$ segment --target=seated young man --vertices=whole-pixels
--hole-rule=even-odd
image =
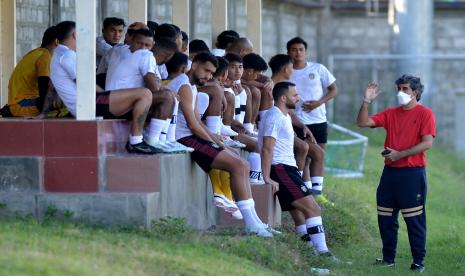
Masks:
[[[209,173],[212,185],[214,197],[213,198],[215,205],[223,209],[237,219],[242,219],[242,216],[238,208],[233,199],[230,184],[230,176],[228,172],[216,169],[212,169]],[[182,53],[178,52],[173,55],[170,61],[165,64],[169,75],[168,80],[163,82],[166,87],[171,90],[177,92],[183,84],[182,80],[185,79],[184,75],[187,71],[188,60],[188,56]],[[222,94],[223,92],[221,87],[221,76],[217,79],[214,77],[202,87],[204,91],[208,89],[214,93],[219,91],[212,91],[218,88]],[[211,120],[210,116],[206,116],[207,120],[206,121],[208,130],[212,133],[218,133],[221,125],[220,114],[218,120]],[[218,74],[224,75],[224,72],[227,72],[227,60],[222,59],[214,75],[215,76]],[[172,125],[176,126],[176,115],[178,111],[178,106],[176,105],[171,126]],[[210,101],[208,104],[207,111],[211,107],[214,102]],[[221,109],[221,100],[220,102],[215,104],[220,105],[219,109]],[[201,105],[198,101],[198,108],[199,110]],[[169,129],[169,138],[171,138],[171,133]]]
[[[247,127],[251,123],[245,123],[245,118],[247,107],[251,105],[250,96],[247,92],[248,88],[242,85],[240,80],[243,74],[243,62],[239,55],[232,54],[228,54],[224,57],[229,61],[228,74],[228,79],[234,83],[231,88],[235,95],[235,106],[236,114],[232,124],[232,129],[239,134],[233,139],[245,145],[245,150],[249,152],[248,159],[251,168],[250,175],[250,183],[257,184],[263,184],[261,173],[260,156],[256,137],[251,137],[252,134]]]
[[[197,109],[197,85],[201,86],[211,79],[218,65],[216,58],[212,54],[206,53],[200,53],[194,58],[191,70],[186,74],[182,74],[178,77],[177,84],[178,88],[177,93],[180,101],[176,131],[176,138],[180,143],[195,149],[191,156],[194,161],[207,173],[212,169],[217,169],[224,170],[230,173],[231,179],[231,190],[243,217],[247,231],[263,237],[272,237],[272,233],[268,231],[256,213],[248,179],[249,169],[247,162],[231,151],[225,148],[220,135],[212,134],[202,122]]]
[[[47,94],[51,90],[50,79],[50,66],[52,55],[58,44],[55,27],[52,26],[45,31],[42,40],[41,46],[27,53],[19,62],[16,66],[10,78],[8,86],[8,105],[4,108],[5,112],[9,109],[10,116],[21,117],[31,117],[38,116],[42,111],[45,99]]]
[[[254,132],[254,127],[253,123],[256,121],[260,105],[260,90],[252,85],[248,85],[245,83],[250,83],[256,81],[259,75],[268,69],[266,62],[260,55],[254,53],[250,53],[243,57],[243,64],[244,72],[242,76],[241,80],[244,84],[244,86],[248,87],[251,91],[251,95],[254,95],[253,90],[258,95],[258,99],[256,101],[252,101],[251,112],[245,116],[251,116],[247,119],[251,122],[243,125],[247,130],[252,133]]]
[[[124,32],[125,23],[123,19],[115,17],[106,17],[103,22],[102,35],[96,38],[96,54],[97,56],[96,61],[98,66],[103,56],[117,44],[119,44]]]
[[[106,83],[106,89],[111,90],[145,87],[149,89],[153,94],[153,100],[151,109],[149,114],[151,118],[149,128],[147,132],[148,143],[161,151],[170,152],[179,151],[169,146],[170,145],[160,141],[160,137],[163,130],[169,127],[170,122],[174,106],[174,95],[168,90],[160,90],[161,84],[161,78],[157,68],[155,58],[151,50],[154,45],[153,37],[151,31],[145,29],[135,30],[127,52],[126,50],[121,57],[115,57],[114,52],[110,59]]]
[[[134,22],[128,26],[127,32],[126,32],[124,40],[124,44],[115,44],[112,48],[107,50],[103,56],[101,57],[100,61],[97,65],[97,69],[96,78],[97,83],[100,87],[105,89],[106,77],[110,60],[113,55],[113,62],[115,62],[115,56],[124,57],[124,53],[128,52],[129,45],[132,39],[133,35],[136,30],[143,29],[148,29],[147,25],[141,22]]]
[[[126,145],[127,151],[131,153],[152,154],[160,152],[145,142],[142,133],[144,124],[152,102],[152,94],[149,89],[143,88],[127,89],[111,91],[103,91],[97,87],[96,100],[96,116],[101,116],[105,118],[117,118],[121,116],[127,117],[128,115],[132,116],[132,123],[129,140]],[[59,44],[55,51],[51,61],[50,70],[50,74],[51,80],[56,89],[59,96],[72,114],[76,115],[77,86],[76,83],[76,27],[75,22],[69,21],[60,22],[56,27],[57,37]]]
[[[259,142],[261,151],[263,175],[264,179],[267,184],[273,185],[279,200],[282,210],[292,212],[296,210],[302,212],[305,218],[305,224],[298,226],[298,231],[302,238],[312,243],[317,253],[334,258],[328,249],[326,243],[320,208],[312,196],[312,189],[304,183],[297,168],[293,151],[294,135],[289,109],[294,109],[295,105],[299,98],[295,85],[289,82],[280,82],[275,85],[273,89],[274,106],[265,114],[259,132]]]

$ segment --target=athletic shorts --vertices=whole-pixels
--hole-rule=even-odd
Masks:
[[[131,110],[124,114],[120,116],[116,116],[111,113],[109,109],[109,98],[112,91],[104,91],[106,92],[96,93],[96,116],[101,117],[105,119],[124,119],[131,120],[132,118],[132,110]]]
[[[296,209],[291,205],[294,201],[310,195],[312,194],[311,186],[310,188],[306,186],[297,168],[296,167],[283,164],[278,164],[273,166],[272,164],[270,174],[271,179],[279,183],[279,190],[276,194],[279,200],[281,207],[282,211],[289,211]]]
[[[328,131],[328,126],[327,122],[323,122],[325,123],[322,123],[306,125],[312,133],[315,138],[318,144],[325,144],[327,143]],[[294,128],[294,130],[297,135],[299,139],[305,140],[302,129],[298,128]]]
[[[186,146],[195,149],[191,154],[192,159],[207,173],[212,169],[211,165],[216,157],[223,149],[217,145],[209,141],[200,138],[194,135],[184,137],[178,140],[178,142]]]

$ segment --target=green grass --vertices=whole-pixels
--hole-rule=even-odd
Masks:
[[[359,179],[347,179],[327,177],[325,181],[325,192],[334,205],[324,205],[324,222],[330,248],[343,260],[351,261],[352,265],[347,264],[335,265],[313,256],[292,232],[293,226],[288,215],[283,216],[285,235],[267,240],[256,237],[245,236],[236,231],[218,233],[213,231],[199,233],[189,229],[180,219],[167,219],[157,222],[151,230],[137,229],[117,229],[79,225],[64,221],[56,221],[51,211],[48,220],[40,224],[30,218],[0,219],[0,275],[206,275],[221,274],[252,275],[307,275],[311,266],[330,267],[332,275],[406,275],[411,261],[405,226],[401,221],[396,269],[387,269],[372,266],[374,259],[380,255],[381,244],[376,223],[375,192],[383,164],[379,153],[382,149],[383,133],[369,129],[366,133],[370,138],[370,145],[366,157],[364,177]],[[426,267],[426,275],[465,275],[465,170],[465,160],[459,159],[439,148],[435,148],[428,153],[430,162],[428,170],[429,184],[427,206],[428,230]]]

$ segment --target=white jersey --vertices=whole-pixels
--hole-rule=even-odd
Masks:
[[[58,94],[63,102],[66,106],[69,111],[75,116],[76,114],[77,89],[76,78],[77,77],[76,70],[76,53],[72,50],[65,46],[60,44],[55,50],[51,60],[50,69],[50,78]]]
[[[222,57],[225,55],[225,49],[221,49],[215,48],[216,49],[212,49],[211,53],[215,56]]]
[[[153,53],[149,50],[145,49],[141,49],[133,52],[121,51],[121,55],[117,57],[114,56],[119,52],[114,52],[110,61],[107,74],[105,86],[106,90],[113,90],[133,88],[145,87],[145,82],[144,77],[149,73],[153,73],[156,77],[160,78]]]
[[[113,47],[113,46],[106,42],[106,41],[103,36],[100,36],[96,38],[96,62],[97,68],[99,65],[101,60]]]
[[[195,85],[191,85],[188,76],[185,74],[181,74],[169,82],[166,87],[177,94],[182,86],[187,85],[191,88],[192,92],[192,107],[194,111],[197,97],[197,89]],[[181,108],[178,109],[176,128],[176,135],[175,133],[176,140],[192,135],[192,133],[188,126],[187,121],[183,113]]]
[[[162,80],[164,80],[168,79],[168,75],[169,75],[165,64],[161,64],[163,65],[157,65],[158,69],[159,72]]]
[[[325,89],[335,82],[335,78],[323,64],[308,62],[304,69],[294,69],[290,79],[291,82],[295,83],[300,97],[300,100],[296,107],[296,114],[303,123],[307,125],[312,124],[323,123],[327,121],[326,116],[326,109],[324,104],[315,109],[310,112],[306,112],[302,110],[302,103],[306,101],[312,101],[319,100],[323,97]]]
[[[259,129],[258,140],[259,147],[261,152],[263,145],[263,141],[264,137],[273,137],[275,140],[275,144],[272,159],[272,165],[281,164],[297,167],[294,155],[294,131],[292,125],[290,114],[284,114],[278,107],[274,106],[266,112],[266,113]]]
[[[239,121],[242,125],[244,122],[246,108],[247,98],[247,94],[245,90],[246,89],[242,89],[239,95],[235,95],[235,120]]]

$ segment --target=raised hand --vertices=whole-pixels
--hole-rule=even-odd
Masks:
[[[379,90],[379,85],[376,83],[369,83],[365,91],[364,96],[365,100],[367,100],[371,101],[375,99],[381,92]]]

